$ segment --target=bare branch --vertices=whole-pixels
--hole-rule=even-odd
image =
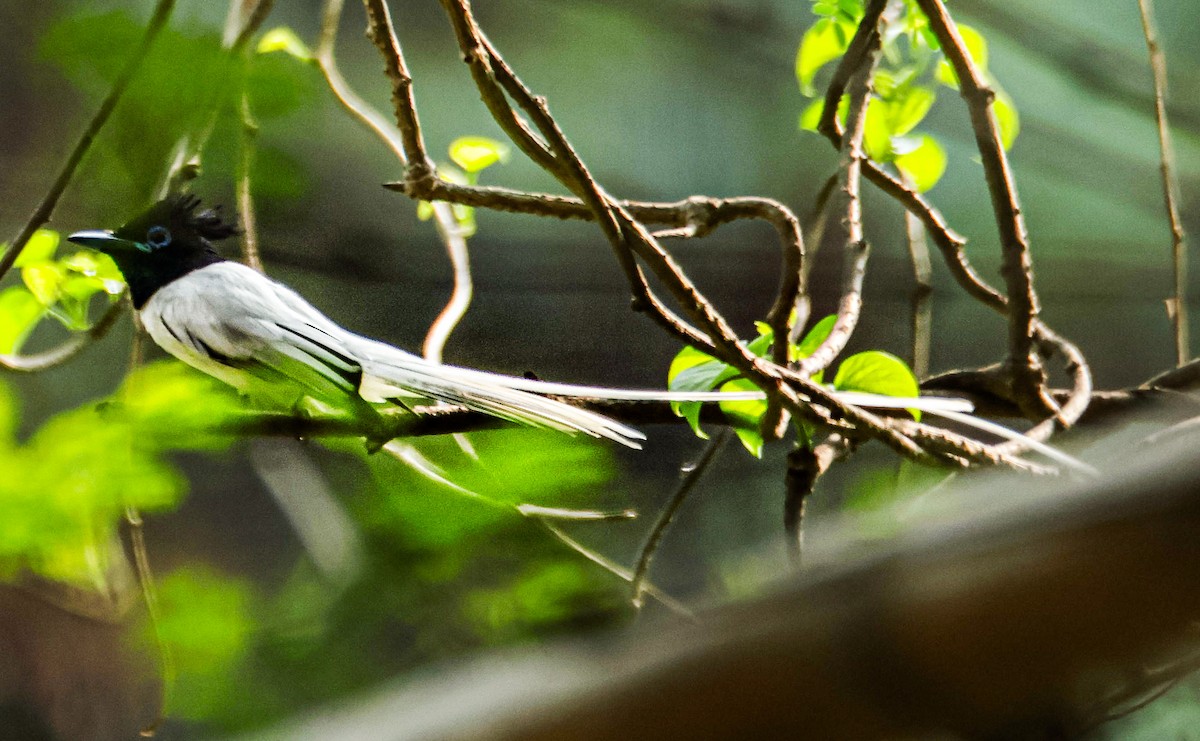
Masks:
[[[1178,179],[1175,173],[1175,159],[1166,108],[1167,84],[1166,58],[1159,43],[1151,0],[1137,0],[1153,76],[1156,125],[1160,149],[1160,168],[1165,208],[1172,239],[1174,294],[1167,303],[1175,334],[1176,365],[1183,365],[1190,358],[1187,302],[1186,298],[1187,270],[1186,238],[1178,206]]]

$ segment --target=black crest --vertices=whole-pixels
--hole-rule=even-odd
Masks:
[[[172,222],[186,225],[201,237],[210,240],[222,240],[236,235],[241,232],[235,224],[224,221],[220,205],[196,212],[201,204],[201,198],[191,194],[179,194],[168,198]]]

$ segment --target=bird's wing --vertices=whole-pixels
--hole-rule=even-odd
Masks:
[[[303,393],[335,403],[357,394],[362,375],[361,365],[343,346],[339,336],[343,331],[287,288],[244,266],[225,261],[196,271],[167,285],[154,294],[141,311],[142,322],[157,344],[178,358],[245,391],[295,402],[297,385]],[[271,388],[280,385],[292,388]]]
[[[278,398],[280,381],[290,381],[310,395],[324,399],[349,393],[374,402],[405,395],[449,402],[518,423],[607,438],[635,448],[644,434],[599,414],[496,382],[501,376],[436,364],[384,343],[360,337],[336,325],[292,290],[238,263],[222,262],[198,270],[161,288],[142,309],[142,322],[158,344],[180,359],[251,394],[285,403],[288,397]]]

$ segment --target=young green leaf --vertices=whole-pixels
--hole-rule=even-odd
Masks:
[[[55,231],[47,229],[38,229],[30,238],[14,264],[15,267],[21,268],[36,263],[52,260],[55,251],[60,241],[60,235]]]
[[[0,354],[11,354],[19,351],[24,342],[45,313],[45,306],[23,286],[11,286],[0,293]]]
[[[1002,146],[1007,150],[1011,148],[1020,130],[1020,123],[1017,111],[1010,98],[1005,94],[999,92],[993,102],[993,110],[997,119]]]
[[[313,59],[313,53],[291,28],[280,26],[267,31],[262,37],[256,47],[256,53],[263,54],[280,51],[301,60],[306,61]]]
[[[935,139],[928,135],[920,135],[917,146],[909,151],[896,157],[894,163],[919,192],[929,191],[940,179],[946,170],[947,158],[945,151]]]
[[[881,351],[865,351],[848,357],[841,363],[833,383],[835,389],[845,391],[854,391],[899,397],[914,397],[919,395],[919,383],[912,371],[901,359],[889,353]],[[919,410],[909,410],[918,421],[920,417]]]
[[[510,156],[511,149],[507,144],[489,138],[476,136],[464,136],[456,139],[450,144],[449,153],[452,160],[467,173],[477,173],[494,164],[507,162]]]
[[[803,94],[810,97],[816,94],[813,82],[815,76],[824,65],[842,56],[846,49],[847,41],[844,32],[839,34],[841,24],[831,18],[822,18],[807,30],[803,36],[796,57],[796,76]]]
[[[49,307],[56,302],[60,294],[61,285],[66,273],[56,263],[47,261],[35,262],[22,267],[22,278],[31,293],[45,306]]]
[[[728,419],[735,433],[747,451],[757,458],[761,458],[764,441],[760,429],[761,419],[767,408],[767,402],[763,400],[747,400],[743,401],[721,401],[718,406]],[[743,391],[755,391],[759,389],[751,382],[743,378],[736,378],[723,384],[719,390],[732,392]]]

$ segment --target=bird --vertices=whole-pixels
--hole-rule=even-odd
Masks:
[[[114,230],[88,230],[71,233],[68,241],[109,254],[122,274],[142,326],[155,343],[172,356],[267,405],[311,413],[320,410],[347,413],[362,422],[366,437],[388,437],[381,409],[412,408],[414,399],[450,403],[518,424],[608,439],[632,448],[640,448],[644,433],[609,417],[561,400],[704,401],[762,399],[761,392],[688,392],[609,388],[547,382],[433,362],[386,343],[361,336],[338,325],[289,287],[241,263],[221,256],[213,243],[238,235],[240,229],[223,218],[220,208],[201,208],[201,199],[191,194],[174,194],[159,201]],[[843,391],[833,393],[846,403],[888,409],[917,409],[960,419],[973,409],[967,400],[941,397],[899,398]]]

